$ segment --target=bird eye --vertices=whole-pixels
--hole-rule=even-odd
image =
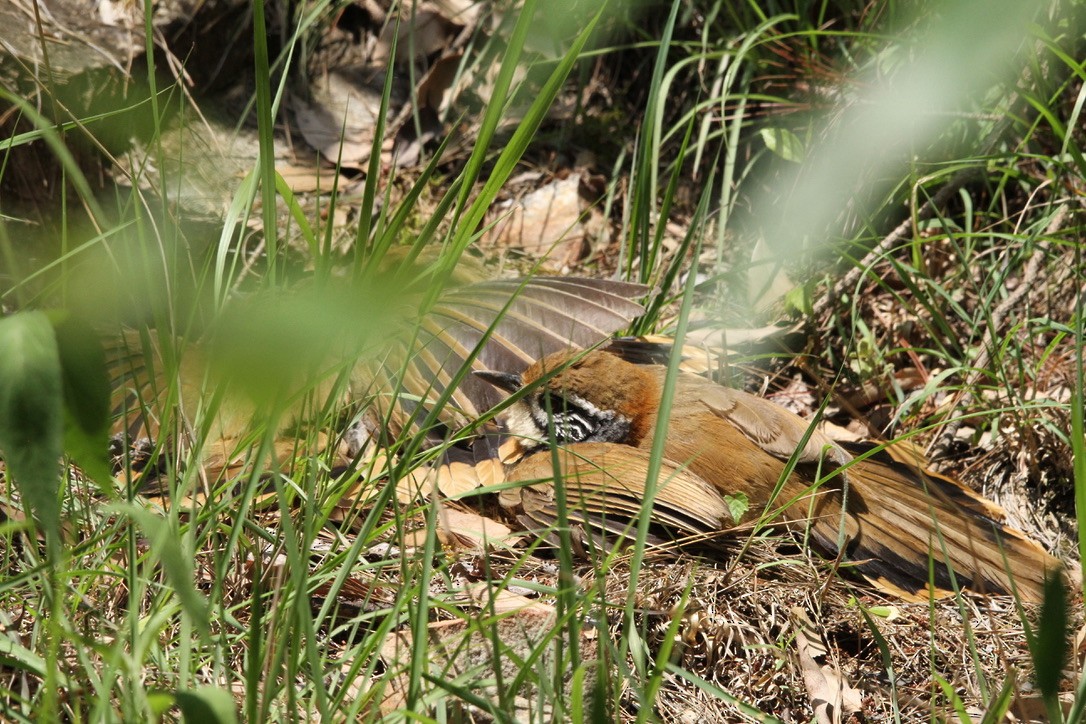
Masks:
[[[553,413],[564,412],[572,406],[567,399],[560,394],[550,391],[544,391],[540,397],[540,405],[543,410],[549,410]]]
[[[593,416],[581,405],[558,393],[551,391],[544,391],[540,397],[539,403],[541,409],[545,412],[549,410],[552,415],[556,417],[573,417],[585,419]]]

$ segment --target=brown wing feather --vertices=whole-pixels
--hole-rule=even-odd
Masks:
[[[952,589],[947,563],[953,569],[959,587],[996,593],[1010,593],[1013,587],[1026,601],[1040,601],[1046,576],[1060,569],[1060,562],[1024,535],[1001,524],[1002,510],[987,500],[983,509],[972,504],[975,500],[960,484],[888,458],[867,458],[848,469],[852,487],[849,508],[860,520],[860,534],[848,543],[847,553],[861,574],[918,598],[926,598],[929,592],[929,560],[933,560],[935,595],[944,595]]]
[[[571,343],[580,346],[595,345],[612,333],[628,325],[644,308],[634,300],[648,291],[640,285],[598,280],[534,278],[526,283],[521,280],[494,280],[447,288],[427,315],[420,317],[418,330],[406,330],[402,338],[389,340],[380,360],[361,365],[352,379],[352,392],[360,399],[378,399],[395,434],[422,419],[429,404],[448,388],[488,328],[494,329],[473,368],[523,370],[537,355],[566,347]],[[134,332],[119,336],[108,355],[113,391],[114,432],[130,441],[145,437],[158,439],[161,420],[170,414],[157,339],[152,331],[142,336]],[[439,418],[444,425],[458,426],[496,404],[502,398],[492,387],[469,375],[462,379]],[[194,345],[182,363],[180,392],[190,410],[197,409],[204,372],[198,345]],[[219,432],[225,440],[243,434],[249,421],[248,408],[225,405],[219,412]],[[507,316],[500,316],[508,303]]]
[[[419,334],[408,352],[408,367],[413,369],[402,386],[404,393],[421,397],[447,388],[489,328],[492,334],[472,365],[473,369],[499,369],[509,372],[523,372],[535,358],[570,347],[585,347],[597,344],[619,329],[629,325],[644,308],[632,299],[646,294],[645,286],[604,280],[537,277],[530,280],[495,280],[448,289],[420,323]],[[461,381],[442,420],[449,424],[461,424],[468,418],[475,418],[501,401],[502,395],[489,385],[469,375]],[[385,374],[395,378],[401,359],[385,358]],[[424,389],[416,385],[419,379],[425,383]]]
[[[641,512],[650,460],[648,452],[627,446],[607,443],[579,443],[560,449],[558,456],[560,468],[558,476],[565,487],[571,509],[570,513],[583,522],[597,524],[610,517],[627,523]],[[660,471],[652,515],[654,522],[687,534],[718,533],[734,525],[727,502],[717,488],[673,462],[664,460]],[[515,466],[508,477],[511,482],[534,483],[530,498],[524,499],[521,487],[504,491],[500,499],[505,507],[523,507],[532,518],[539,508],[552,517],[556,514],[552,487],[556,477],[551,454],[546,451],[527,457]],[[539,490],[550,490],[548,494],[540,498]]]
[[[787,461],[799,447],[810,427],[810,423],[775,403],[745,392],[706,382],[696,377],[698,390],[698,399],[712,412],[734,426],[767,453],[780,460]],[[851,456],[840,446],[818,430],[812,430],[798,458],[797,463],[817,463],[824,458],[837,465],[842,465],[851,460]]]

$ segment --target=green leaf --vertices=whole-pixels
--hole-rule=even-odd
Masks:
[[[104,483],[111,478],[108,463],[108,446],[110,387],[104,352],[99,338],[85,322],[69,316],[54,324],[63,381],[63,396],[66,418],[64,448],[92,478]]]
[[[1015,699],[1015,694],[1018,689],[1017,682],[1012,669],[997,695],[988,705],[980,724],[998,724],[1007,720],[1006,715]]]
[[[53,326],[60,360],[63,383],[64,401],[80,430],[89,436],[101,436],[104,448],[109,422],[110,389],[104,353],[98,337],[85,322],[68,316]]]
[[[204,724],[234,724],[238,721],[234,699],[227,691],[216,687],[208,686],[186,691],[180,691],[175,694],[175,702],[182,712],[183,721]]]
[[[937,674],[933,674],[934,679],[953,708],[957,715],[959,721],[966,722],[972,721],[967,712],[964,703],[951,684],[941,676]]]
[[[22,312],[0,320],[0,450],[4,455],[7,467],[24,499],[48,537],[58,541],[60,515],[59,486],[64,423],[61,362],[55,335],[47,316],[41,312]]]
[[[0,664],[11,670],[22,673],[27,673],[40,679],[45,679],[48,666],[44,658],[34,651],[24,646],[9,636],[0,636]]]
[[[1046,578],[1043,602],[1037,627],[1036,636],[1030,643],[1037,685],[1043,697],[1047,699],[1058,695],[1067,652],[1068,608],[1064,580],[1062,574],[1057,572]]]
[[[209,344],[207,361],[217,382],[227,384],[232,392],[240,392],[259,405],[280,404],[287,400],[294,400],[339,369],[336,365],[355,359],[373,349],[375,341],[387,339],[405,327],[413,312],[404,285],[394,286],[392,274],[353,285],[342,280],[317,281],[288,291],[272,289],[256,293],[228,307],[220,317]],[[365,314],[365,310],[381,310],[380,314]]]
[[[891,605],[875,605],[862,607],[862,610],[871,615],[884,619],[889,622],[891,622],[899,618],[901,614],[901,608]],[[861,604],[854,596],[849,601],[850,605],[859,607]]]
[[[146,693],[147,704],[156,721],[160,721],[165,714],[175,705],[176,701],[175,697],[171,692],[154,691]]]
[[[724,497],[730,513],[734,522],[738,523],[749,509],[749,498],[744,494],[738,493],[734,495],[725,495]]]
[[[793,311],[804,316],[811,316],[813,313],[813,300],[810,286],[805,283],[795,287],[785,294],[784,303],[786,310]]]
[[[790,131],[782,128],[762,128],[760,132],[761,137],[769,150],[787,161],[799,163],[805,159],[805,150],[802,143],[797,136]]]

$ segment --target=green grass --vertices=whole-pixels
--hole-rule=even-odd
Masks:
[[[225,223],[212,242],[188,244],[163,187],[114,200],[94,190],[70,147],[90,118],[50,117],[9,89],[0,96],[26,123],[0,142],[0,175],[14,173],[14,153],[44,142],[61,170],[66,200],[46,238],[28,244],[17,225],[0,224],[0,304],[11,314],[0,321],[0,430],[6,511],[31,507],[36,524],[8,513],[0,526],[0,718],[15,720],[377,720],[386,696],[404,696],[390,719],[456,720],[467,701],[501,720],[541,721],[668,720],[665,698],[679,680],[736,716],[771,721],[774,714],[687,665],[678,640],[697,580],[679,586],[662,632],[654,629],[638,584],[651,579],[648,516],[640,516],[632,540],[587,565],[571,556],[568,501],[558,497],[560,552],[547,579],[527,550],[482,555],[439,539],[439,502],[401,503],[395,486],[424,460],[422,436],[409,429],[388,443],[397,458],[334,478],[318,433],[342,428],[367,400],[342,404],[358,361],[380,359],[390,338],[411,339],[414,325],[456,275],[508,180],[547,149],[553,101],[600,64],[621,58],[615,89],[640,97],[633,108],[616,101],[620,152],[600,161],[613,174],[606,207],[619,232],[618,266],[625,277],[656,285],[636,329],[686,335],[694,323],[751,328],[810,309],[806,369],[847,383],[880,382],[889,392],[888,435],[934,440],[954,429],[970,444],[1008,448],[1039,469],[1053,456],[1074,455],[1066,477],[1051,472],[1047,484],[1086,517],[1081,236],[1083,30],[1072,8],[1052,2],[1025,18],[957,1],[924,22],[893,2],[703,2],[604,8],[567,36],[561,58],[540,58],[528,48],[541,3],[526,2],[500,41],[479,37],[464,65],[487,59],[497,68],[485,111],[459,120],[395,199],[383,186],[379,128],[347,258],[332,252],[332,223],[312,214],[277,174],[272,150],[281,97],[330,5],[309,6],[277,59],[266,45],[264,2],[253,6],[258,163],[237,186]],[[169,506],[141,496],[133,479],[107,474],[104,364],[70,326],[92,326],[106,338],[135,327],[138,353],[160,367],[162,409],[181,409],[160,421]],[[932,609],[928,719],[971,703],[1002,710],[1030,671],[995,679],[969,629],[970,613],[962,603],[964,673],[945,671],[936,609]],[[1063,677],[1065,632],[1055,594],[1035,631],[1021,618],[1049,718],[1079,721],[1086,697],[1081,680]],[[557,623],[522,646],[511,643],[492,595],[509,587],[554,604]],[[231,480],[205,479],[202,464],[221,412],[252,416],[235,444],[248,462]],[[893,681],[879,711],[900,722],[918,714],[901,695],[902,666],[885,640],[893,632],[864,614],[876,657]],[[153,156],[162,164],[174,88],[152,82]],[[435,621],[453,622],[478,638],[443,657],[427,638]],[[297,452],[277,465],[273,448],[287,428],[301,440]],[[208,374],[194,379],[186,361],[211,340]],[[459,595],[466,580],[483,583],[492,597],[479,607]],[[751,366],[792,371],[790,356],[751,357]],[[245,387],[250,400],[239,406],[221,392],[223,379]],[[263,254],[239,238],[258,215]],[[381,656],[382,647],[406,632],[411,640],[399,657]],[[925,385],[904,390],[894,372],[922,371]],[[461,133],[473,133],[470,153],[450,152]],[[1074,694],[1066,718],[1056,695],[1061,686]],[[630,584],[616,596],[613,577],[624,571]],[[976,57],[1005,59],[1000,75]],[[920,83],[934,67],[945,85]],[[446,395],[438,403],[420,428],[432,427]],[[465,500],[487,505],[487,488]],[[946,203],[924,205],[946,188]]]

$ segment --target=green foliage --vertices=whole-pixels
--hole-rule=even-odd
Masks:
[[[729,495],[725,498],[733,521],[738,523],[749,510],[750,506],[748,497],[742,494]]]
[[[62,374],[65,417],[64,449],[108,494],[112,493],[111,474],[107,459],[111,391],[104,352],[99,337],[90,327],[88,323],[73,316],[66,316],[55,323],[54,329]]]
[[[184,721],[193,724],[201,723],[216,724],[234,724],[239,721],[236,712],[233,699],[229,693],[221,689],[213,687],[202,687],[189,691],[179,691],[173,694],[173,698],[181,712]]]
[[[0,320],[0,450],[29,510],[33,513],[52,545],[54,555],[59,553],[60,522],[60,458],[63,448],[64,420],[63,373],[54,330],[45,314],[40,312],[25,312]]]
[[[1036,635],[1030,638],[1030,650],[1036,672],[1036,682],[1046,706],[1051,722],[1062,721],[1062,707],[1059,699],[1060,687],[1068,654],[1069,615],[1066,586],[1062,574],[1055,573],[1046,580],[1044,601],[1039,614]]]
[[[803,144],[793,132],[785,128],[762,128],[759,132],[767,148],[772,152],[784,160],[801,164],[804,158]]]

